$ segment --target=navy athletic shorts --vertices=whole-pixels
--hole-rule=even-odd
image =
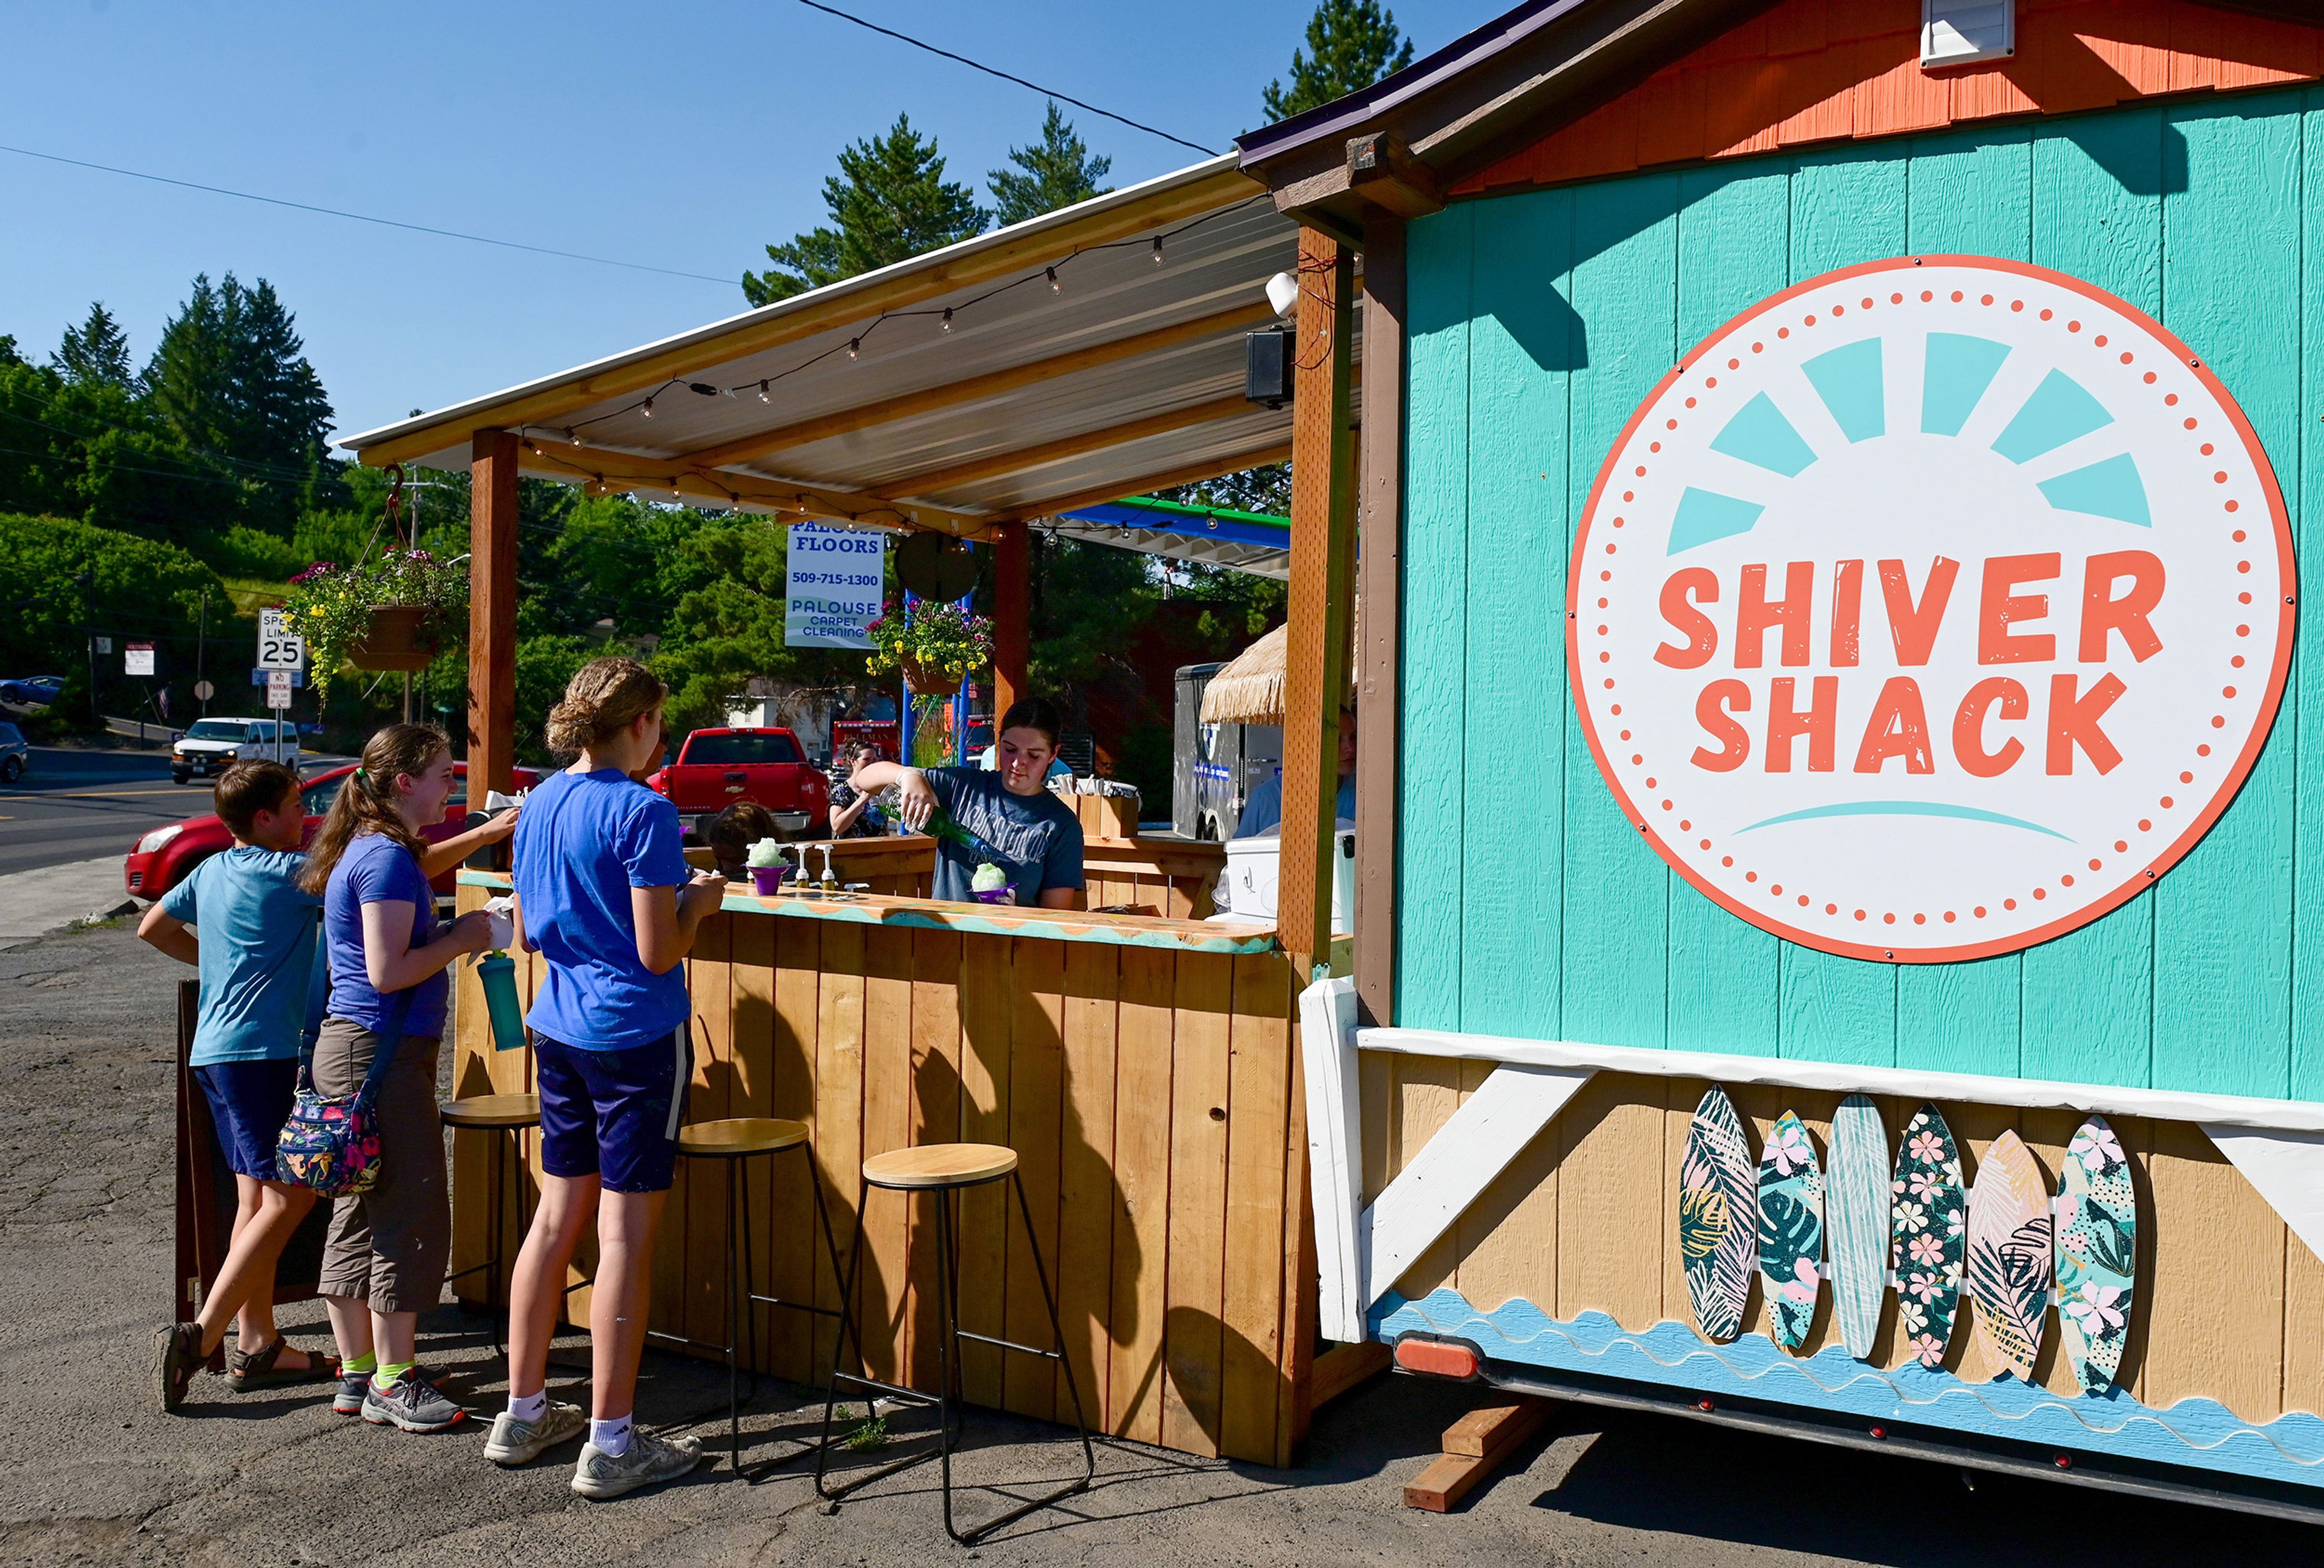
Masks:
[[[564,1178],[600,1176],[603,1190],[636,1194],[667,1190],[672,1183],[678,1136],[693,1066],[689,1028],[682,1026],[657,1042],[617,1050],[584,1049],[534,1032],[543,1170]]]
[[[209,1106],[217,1139],[233,1172],[262,1181],[277,1181],[275,1157],[279,1137],[292,1111],[300,1065],[296,1058],[222,1062],[191,1069]]]

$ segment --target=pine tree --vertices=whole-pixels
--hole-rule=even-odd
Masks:
[[[998,222],[1005,226],[1106,193],[1111,188],[1100,184],[1111,169],[1111,157],[1093,155],[1054,100],[1050,100],[1038,145],[1010,149],[1010,160],[1018,169],[990,171],[987,183],[995,199]]]
[[[203,451],[223,452],[231,442],[234,418],[227,318],[227,297],[239,295],[239,285],[229,274],[224,291],[214,286],[206,273],[196,277],[190,296],[166,325],[143,377],[152,409],[186,445]]]
[[[105,384],[134,392],[135,381],[125,335],[101,301],[93,303],[87,320],[78,327],[68,327],[59,347],[51,356],[51,364],[67,381],[85,384]]]
[[[1305,31],[1307,53],[1294,50],[1288,90],[1279,78],[1263,90],[1266,118],[1272,124],[1367,87],[1411,63],[1414,51],[1409,41],[1402,40],[1392,15],[1375,0],[1321,0]]]
[[[228,275],[233,374],[239,407],[232,455],[283,468],[309,468],[327,437],[333,411],[317,373],[305,356],[293,314],[285,309],[270,281],[262,278],[253,289],[241,291]]]
[[[766,246],[770,264],[766,272],[744,272],[742,286],[752,305],[762,306],[981,234],[991,215],[976,206],[968,185],[944,180],[945,162],[933,138],[924,141],[909,125],[908,115],[901,115],[885,136],[858,142],[838,154],[840,174],[825,179],[823,194],[833,225],[800,234],[788,243]]]

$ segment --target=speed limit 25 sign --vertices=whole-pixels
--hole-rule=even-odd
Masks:
[[[260,613],[259,643],[257,667],[262,669],[300,670],[305,668],[307,653],[304,639],[290,631],[287,618],[280,609],[262,609]]]

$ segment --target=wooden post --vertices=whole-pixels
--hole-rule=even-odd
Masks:
[[[1351,404],[1353,315],[1352,256],[1324,233],[1303,227],[1299,238],[1293,445],[1292,522],[1278,907],[1278,939],[1294,956],[1302,985],[1329,953],[1340,706],[1346,686],[1353,589],[1355,511]]]
[[[1028,678],[1030,595],[1030,533],[1023,521],[997,524],[992,531],[994,629],[994,678],[993,719],[997,730],[1000,719],[1014,703],[1029,695]]]
[[[1367,420],[1361,449],[1360,564],[1362,646],[1356,654],[1359,706],[1353,977],[1363,1022],[1391,1026],[1396,926],[1394,903],[1398,800],[1398,649],[1403,477],[1403,389],[1406,309],[1405,225],[1402,219],[1382,214],[1367,222],[1365,232],[1363,364]]]
[[[513,783],[515,602],[518,520],[517,459],[519,442],[512,431],[478,430],[472,445],[471,604],[467,754],[468,798],[471,810],[481,810],[487,789],[511,790]]]

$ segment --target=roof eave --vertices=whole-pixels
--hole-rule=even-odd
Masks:
[[[550,420],[542,410],[576,399],[583,403],[649,387],[684,372],[752,353],[899,307],[899,298],[916,303],[1000,275],[1061,258],[1076,248],[1140,231],[1148,223],[1176,222],[1186,212],[1229,205],[1251,186],[1231,152],[1119,190],[613,355],[337,441],[371,466],[399,462],[467,440],[475,430]]]

